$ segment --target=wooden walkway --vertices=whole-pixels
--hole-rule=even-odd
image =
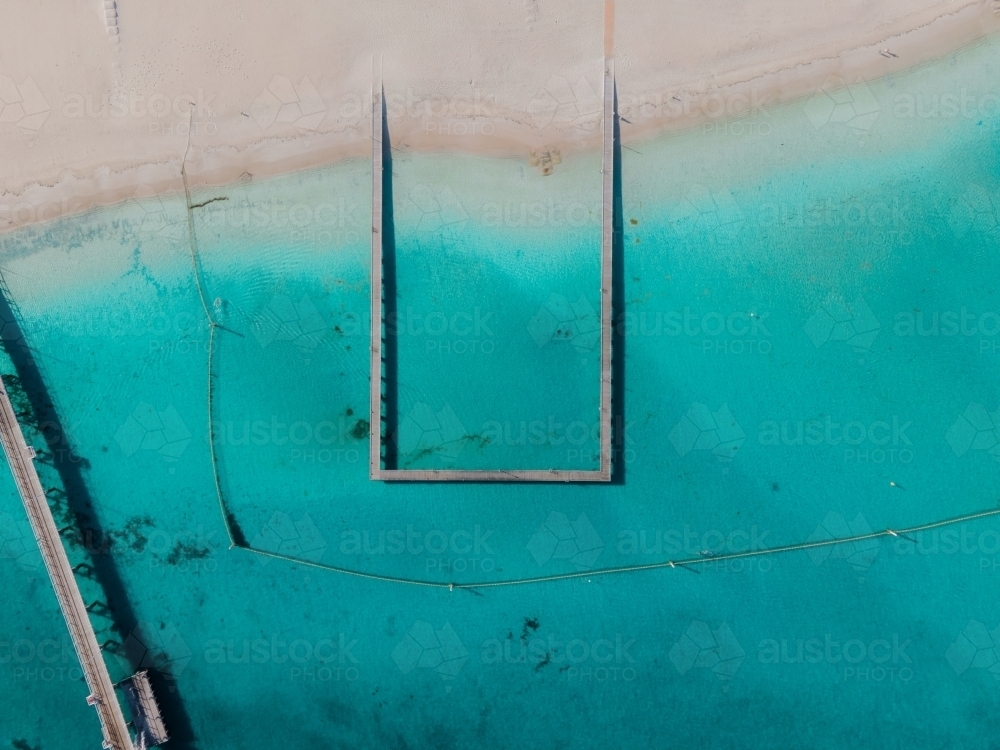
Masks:
[[[602,481],[610,481],[612,466],[612,418],[611,407],[612,385],[612,329],[613,245],[614,232],[613,223],[614,155],[614,108],[615,86],[614,59],[606,50],[604,69],[603,116],[602,205],[601,312],[601,386],[600,405],[601,427],[601,455],[600,472]]]
[[[382,411],[383,393],[383,340],[384,336],[382,316],[383,310],[383,154],[383,93],[380,85],[379,89],[372,88],[372,219],[371,250],[371,347],[370,380],[370,479],[380,479],[383,429],[384,423]]]
[[[372,89],[372,175],[371,320],[370,420],[370,479],[386,481],[481,482],[610,482],[612,470],[612,419],[611,414],[612,336],[614,126],[614,59],[606,45],[603,82],[603,113],[601,307],[600,446],[600,468],[596,470],[570,470],[558,469],[536,470],[420,470],[383,468],[383,441],[387,439],[382,408],[384,385],[395,388],[395,384],[385,384],[383,350],[385,332],[383,324],[384,285],[383,280],[383,146],[382,142],[384,115],[381,86]]]
[[[109,750],[133,750],[132,740],[86,609],[33,462],[34,451],[26,444],[5,386],[0,378],[0,439],[30,522],[90,691],[88,702],[95,706],[101,722],[105,748]]]

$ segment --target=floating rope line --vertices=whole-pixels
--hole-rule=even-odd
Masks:
[[[208,431],[210,455],[213,478],[218,504],[224,520],[226,531],[230,541],[230,549],[236,546],[229,512],[224,502],[215,447],[214,430],[212,421],[213,407],[213,395],[214,391],[212,363],[214,350],[214,336],[216,325],[211,325],[209,331],[208,361],[207,394]]]
[[[189,184],[186,169],[186,161],[190,148],[190,122],[187,143],[181,166],[181,173],[185,195],[185,200],[190,252],[196,285],[205,316],[211,328],[217,325],[210,311],[202,283],[197,254],[197,246]],[[193,118],[193,111],[191,117]]]
[[[233,519],[225,503],[215,447],[213,421],[213,367],[215,347],[214,335],[216,327],[228,330],[213,318],[202,283],[186,167],[191,131],[189,127],[188,144],[182,163],[181,172],[185,192],[190,250],[195,281],[202,307],[209,325],[209,341],[207,363],[207,411],[211,465],[217,500],[230,543],[230,549],[240,549],[259,555],[325,571],[381,582],[450,590],[463,589],[473,591],[477,589],[515,586],[621,574],[652,570],[685,568],[694,572],[695,566],[714,564],[718,562],[771,555],[878,539],[885,537],[897,537],[984,518],[1000,515],[1000,508],[988,510],[900,529],[889,529],[848,537],[799,543],[761,549],[591,570],[551,575],[469,583],[452,583],[385,575],[325,564],[252,547],[247,544],[237,544],[233,530]]]
[[[219,325],[212,316],[202,282],[198,257],[191,199],[186,167],[186,161],[190,147],[190,137],[191,129],[189,124],[187,146],[182,160],[181,173],[184,189],[190,251],[194,278],[203,310],[209,326],[209,339],[207,357],[207,422],[211,465],[216,495],[231,548],[236,546],[229,513],[225,504],[222,491],[215,446],[213,420],[213,397],[214,393],[213,376],[214,338],[215,330]]]
[[[605,568],[596,570],[514,579],[468,583],[450,583],[383,575],[334,566],[249,547],[237,547],[254,553],[300,565],[367,579],[393,583],[454,590],[459,589],[474,590],[478,589],[542,583],[573,579],[597,577],[649,570],[687,568],[731,560],[777,554],[857,542],[885,537],[900,537],[909,534],[992,516],[1000,515],[1000,508],[929,523],[903,529],[890,529],[849,537],[814,541],[732,553],[664,561],[653,563]]]

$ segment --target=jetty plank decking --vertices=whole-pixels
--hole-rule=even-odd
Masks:
[[[0,378],[0,439],[51,581],[90,692],[88,703],[94,705],[98,713],[107,750],[133,750],[131,736],[86,609],[33,462],[35,454],[25,440],[5,386]]]

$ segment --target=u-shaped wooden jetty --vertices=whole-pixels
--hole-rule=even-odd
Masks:
[[[606,29],[603,89],[602,230],[601,247],[601,364],[600,387],[600,464],[597,470],[548,469],[544,470],[424,470],[383,468],[383,443],[389,436],[384,431],[383,399],[384,371],[384,338],[386,334],[383,323],[384,298],[383,259],[383,143],[384,111],[381,83],[372,89],[372,161],[371,308],[370,413],[370,479],[388,481],[427,481],[450,482],[473,481],[502,482],[609,482],[612,470],[612,419],[611,414],[613,238],[614,140],[614,100],[615,92],[614,59],[610,52],[610,25],[606,18]]]

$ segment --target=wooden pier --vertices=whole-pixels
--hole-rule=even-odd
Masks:
[[[601,386],[600,403],[601,437],[600,481],[610,481],[612,468],[612,349],[613,313],[612,309],[614,228],[613,223],[615,88],[614,59],[608,48],[611,27],[606,16],[605,23],[606,36],[603,87],[603,101],[602,218],[601,296]]]
[[[35,451],[26,443],[4,384],[0,378],[0,439],[54,589],[62,613],[74,645],[90,694],[87,701],[97,709],[104,739],[103,746],[108,750],[133,750],[133,743],[91,623],[33,462]]]
[[[382,409],[383,393],[383,339],[384,335],[382,318],[383,306],[383,178],[383,94],[380,83],[378,90],[373,86],[372,92],[372,203],[371,262],[371,351],[370,374],[370,480],[381,479],[383,419]]]
[[[384,429],[383,402],[383,386],[395,388],[395,384],[385,383],[383,349],[385,333],[383,324],[384,284],[383,273],[383,139],[384,113],[381,86],[372,89],[372,211],[371,280],[370,479],[386,481],[475,482],[609,482],[612,474],[612,429],[611,424],[613,219],[614,138],[614,60],[606,41],[603,82],[603,119],[601,288],[600,464],[597,470],[546,469],[542,470],[449,470],[383,469],[383,441],[390,438]],[[606,38],[610,35],[606,21]]]

